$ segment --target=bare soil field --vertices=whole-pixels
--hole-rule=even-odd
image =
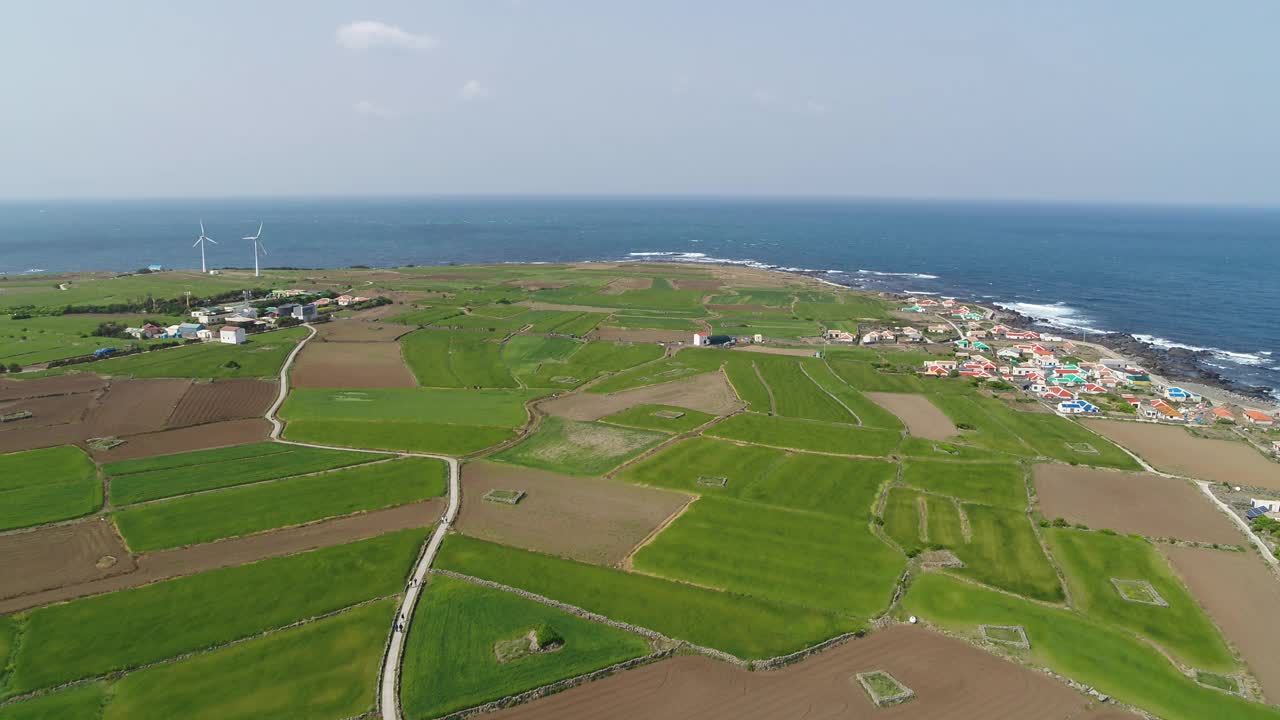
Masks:
[[[348,543],[398,530],[428,526],[438,521],[445,507],[444,500],[437,499],[315,523],[308,525],[178,549],[140,555],[136,559],[136,568],[133,572],[64,586],[15,598],[0,600],[0,614],[7,614],[58,602],[130,588],[162,580],[229,566],[245,564],[272,557],[294,554],[327,546]]]
[[[946,415],[922,395],[898,393],[866,392],[866,396],[879,405],[895,415],[906,424],[911,435],[941,441],[958,434],[959,430]]]
[[[0,600],[68,585],[72,585],[130,572],[135,569],[134,560],[123,544],[110,521],[96,518],[79,522],[43,528],[37,530],[0,535]]]
[[[652,329],[626,329],[614,327],[599,327],[591,333],[591,337],[604,340],[645,343],[691,342],[693,336],[692,332]]]
[[[118,436],[149,432],[162,429],[182,397],[193,384],[190,379],[133,379],[112,381],[101,401],[87,413],[83,425],[88,437],[103,436]]]
[[[653,283],[653,279],[648,277],[623,277],[612,280],[603,287],[599,294],[610,295],[618,295],[630,290],[643,290],[650,289]]]
[[[12,422],[13,428],[0,432],[0,453],[5,453],[56,446],[81,443],[85,437],[82,423],[74,423],[42,427],[37,425],[24,425]]]
[[[404,362],[399,344],[384,342],[359,343],[353,342],[323,342],[308,344],[298,356],[289,376],[296,387],[305,388],[382,388],[417,387],[416,379]]]
[[[1280,636],[1280,625],[1270,622],[1280,604],[1280,581],[1253,552],[1237,553],[1178,546],[1161,546],[1161,550],[1171,562],[1174,568],[1240,654],[1261,685],[1264,695],[1272,704],[1280,700]]]
[[[318,324],[316,341],[335,342],[394,342],[401,336],[417,328],[411,326],[384,322],[370,322],[362,312],[360,317],[354,318],[336,319],[326,323]],[[397,314],[405,312],[403,308],[396,308]]]
[[[1088,704],[1085,698],[1047,676],[1001,659],[965,643],[919,627],[896,626],[847,643],[780,670],[751,672],[700,656],[679,656],[594,682],[493,715],[504,720],[532,720],[598,717],[619,720],[650,720],[676,718],[755,720],[913,719],[982,720],[1066,720],[1079,714]],[[904,704],[879,709],[873,705],[853,675],[870,670],[885,670],[916,693],[916,698]]]
[[[1145,423],[1108,420],[1088,420],[1086,426],[1133,451],[1159,470],[1206,480],[1280,490],[1280,464],[1268,460],[1258,451],[1242,442],[1195,438],[1182,428]]]
[[[80,422],[88,411],[95,403],[100,393],[95,392],[87,392],[65,395],[59,395],[4,401],[0,401],[0,414],[25,410],[34,413],[32,417],[23,420],[0,423],[0,432],[27,427],[41,427]]]
[[[86,372],[54,377],[26,380],[0,379],[0,401],[6,400],[98,391],[107,388],[107,381],[99,376]]]
[[[813,357],[817,349],[791,348],[785,348],[751,344],[747,345],[736,346],[732,351],[752,352],[757,353],[801,357]]]
[[[1125,533],[1136,533],[1151,537],[1180,539],[1206,543],[1243,544],[1245,539],[1232,522],[1212,505],[1197,488],[1184,481],[1148,473],[1128,472],[1061,464],[1037,464],[1034,469],[1034,480],[1041,509],[1048,519],[1063,518],[1095,528],[1106,528]]]
[[[262,417],[277,396],[277,382],[252,379],[229,379],[210,382],[197,382],[191,385],[179,401],[167,421],[168,427],[179,427],[238,419]]]
[[[689,495],[603,479],[584,479],[496,463],[479,462],[466,464],[462,472],[464,495],[472,499],[464,504],[458,523],[460,532],[479,538],[601,565],[616,565],[657,527],[691,500]],[[482,500],[484,494],[493,489],[519,490],[527,494],[516,506]]]
[[[678,278],[671,278],[670,281],[675,288],[679,290],[694,290],[708,292],[720,290],[724,285],[720,280],[712,279]]]
[[[576,420],[596,420],[639,405],[655,404],[676,406],[718,415],[726,415],[736,411],[744,406],[722,372],[716,371],[681,380],[605,395],[575,393],[543,402],[537,407],[546,413]]]
[[[104,451],[88,450],[94,459],[100,463],[236,445],[264,441],[270,436],[271,426],[264,418],[237,420],[135,435],[127,438],[127,442],[110,450]]]

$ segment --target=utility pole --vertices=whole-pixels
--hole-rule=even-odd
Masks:
[[[189,311],[190,305],[190,301],[191,291],[187,290],[188,291],[184,291],[184,294],[186,302],[186,307]]]

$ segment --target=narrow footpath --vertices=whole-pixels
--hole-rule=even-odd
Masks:
[[[460,507],[460,463],[455,457],[425,453],[401,452],[396,455],[433,458],[446,462],[449,470],[448,506],[427,543],[414,568],[402,602],[394,619],[380,674],[379,701],[380,716],[385,720],[401,720],[399,697],[399,679],[405,641],[423,585],[441,545],[455,520]],[[280,439],[285,425],[275,416],[287,397],[289,371],[296,357],[317,332],[314,326],[306,323],[309,333],[288,355],[279,373],[278,396],[264,417],[272,424],[271,440],[285,444],[346,451],[386,453],[385,450],[355,448],[296,442]]]

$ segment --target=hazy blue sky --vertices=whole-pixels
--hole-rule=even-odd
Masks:
[[[226,195],[334,193],[741,193],[1280,204],[1280,1],[1214,3],[1173,0],[1038,2],[851,2],[468,0],[421,2],[47,2],[7,3],[0,37],[0,197]]]

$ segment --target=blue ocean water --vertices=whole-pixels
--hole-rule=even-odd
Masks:
[[[238,240],[264,222],[268,265],[301,267],[664,258],[691,261],[725,261],[823,271],[835,282],[874,288],[969,297],[1012,307],[1073,332],[1121,331],[1139,334],[1156,343],[1213,350],[1215,369],[1240,382],[1280,387],[1280,242],[1280,209],[1184,208],[817,199],[459,197],[370,199],[321,198],[0,203],[0,272],[14,274],[32,270],[131,269],[154,263],[172,267],[199,267],[198,252],[191,247],[200,217],[218,245],[208,247],[211,266],[248,266],[253,262],[248,243]]]

